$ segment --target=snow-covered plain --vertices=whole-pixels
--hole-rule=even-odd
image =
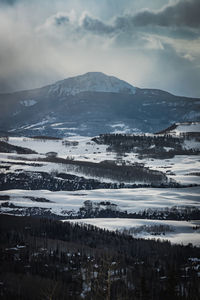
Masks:
[[[173,158],[169,159],[158,159],[146,158],[142,160],[142,161],[145,165],[151,169],[152,169],[164,172],[168,177],[173,179],[182,184],[188,184],[192,183],[196,184],[200,184],[200,177],[192,175],[194,173],[198,173],[200,169],[200,156],[196,155],[177,155]],[[141,160],[136,161],[141,162]]]
[[[179,188],[175,189],[161,188],[147,188],[125,189],[100,189],[96,190],[70,191],[65,191],[53,192],[46,190],[10,190],[0,191],[0,196],[10,196],[10,202],[18,206],[27,207],[34,207],[49,208],[54,213],[61,215],[63,210],[74,210],[76,213],[82,205],[84,201],[89,200],[93,202],[109,201],[117,205],[117,206],[121,211],[136,212],[142,211],[149,208],[156,209],[163,209],[167,207],[180,206],[193,206],[200,208],[200,187],[194,187],[190,188]],[[27,198],[32,197],[44,198],[53,202],[34,202]]]
[[[99,145],[92,141],[91,138],[79,136],[74,136],[61,140],[54,140],[36,139],[24,137],[9,137],[9,143],[13,145],[29,148],[39,153],[40,157],[44,157],[47,152],[52,151],[58,153],[58,157],[65,158],[73,158],[74,160],[89,161],[97,163],[106,160],[115,160],[117,155],[113,152],[107,151],[107,145]],[[199,172],[200,168],[200,156],[196,155],[177,155],[173,158],[169,159],[157,159],[149,158],[139,159],[137,153],[131,152],[133,153],[125,153],[122,158],[127,164],[138,163],[144,163],[145,167],[149,167],[151,169],[164,172],[168,177],[173,179],[182,184],[200,184],[200,177],[193,174]],[[40,170],[34,169],[36,171],[67,171],[66,167],[56,164],[50,164],[44,163]],[[0,161],[6,161],[6,156],[8,160],[15,155],[10,155],[0,154]],[[76,145],[65,145],[65,142],[72,142],[74,141],[79,143]],[[32,167],[26,165],[26,170],[33,171]],[[200,143],[198,143],[197,148],[200,148]],[[26,155],[26,157],[32,157],[34,156]]]
[[[88,224],[92,225],[109,230],[117,230],[122,232],[127,229],[133,228],[137,228],[143,226],[152,226],[156,225],[157,226],[162,225],[169,226],[172,231],[166,232],[163,236],[163,234],[159,235],[155,235],[144,231],[134,235],[133,236],[138,238],[153,239],[168,240],[176,244],[181,244],[186,245],[191,242],[193,245],[200,246],[200,229],[196,230],[193,228],[200,225],[200,221],[181,221],[159,220],[133,219],[105,218],[101,218],[97,219],[91,218],[93,219],[79,219],[69,220],[67,221],[82,224]]]
[[[99,162],[110,157],[114,158],[114,153],[108,152],[106,151],[107,147],[106,145],[99,145],[92,141],[91,142],[91,138],[79,136],[75,136],[67,139],[59,140],[54,140],[36,139],[24,137],[9,137],[9,143],[13,145],[18,146],[29,148],[41,154],[45,154],[50,151],[57,152],[59,157],[63,158],[72,157],[77,160],[83,160],[94,161]],[[72,143],[73,141],[78,142],[78,145],[64,145],[67,141]]]
[[[51,212],[57,215],[63,216],[67,215],[69,211],[71,215],[75,215],[82,206],[84,201],[89,200],[98,203],[102,201],[109,201],[117,205],[118,209],[122,211],[135,212],[150,208],[155,209],[165,209],[166,207],[181,206],[194,206],[200,209],[200,187],[192,187],[194,188],[170,189],[159,189],[153,188],[109,190],[100,189],[100,190],[83,191],[65,192],[67,191],[52,192],[45,190],[10,190],[0,191],[0,196],[10,196],[9,203],[19,206],[18,211],[22,210],[24,208],[36,207],[50,209]],[[168,225],[174,231],[165,232],[165,235],[155,235],[145,232],[141,232],[135,236],[137,237],[155,239],[159,238],[165,240],[169,240],[173,243],[187,244],[191,243],[200,247],[200,230],[194,230],[193,227],[200,225],[200,221],[192,221],[188,222],[184,221],[155,220],[139,219],[112,219],[108,218],[104,219],[96,218],[91,219],[71,220],[73,222],[90,224],[111,230],[118,230],[122,231],[126,229],[139,227],[145,225],[149,226],[156,225]],[[36,202],[30,197],[41,198],[45,198],[51,202]],[[1,211],[8,214],[14,208],[2,207]],[[6,202],[9,200],[1,201],[1,203]]]
[[[167,207],[193,207],[200,208],[200,186],[187,188],[153,188],[119,189],[107,189],[76,191],[72,192],[66,191],[53,192],[45,190],[8,190],[0,191],[0,196],[10,196],[9,202],[21,208],[18,209],[38,207],[49,209],[51,212],[64,218],[69,211],[71,215],[76,214],[83,205],[84,201],[88,200],[98,203],[104,201],[109,201],[117,206],[118,210],[130,212],[138,212],[147,209],[156,209],[163,210]],[[44,158],[49,151],[57,152],[57,156],[63,158],[73,158],[74,160],[91,161],[97,163],[106,160],[116,160],[117,153],[107,151],[107,145],[99,145],[92,141],[89,137],[73,136],[66,139],[51,140],[22,137],[9,137],[10,144],[35,150],[39,154],[32,154],[0,153],[0,168],[1,172],[19,172],[24,171],[47,172],[63,172],[81,176],[82,174],[77,174],[66,165],[54,163],[34,161],[38,158]],[[125,228],[138,227],[144,225],[164,224],[172,226],[174,231],[168,232],[164,235],[156,236],[142,232],[137,237],[167,239],[174,243],[181,243],[185,244],[190,243],[200,246],[200,238],[199,231],[193,229],[194,226],[199,225],[199,221],[192,222],[178,221],[165,221],[126,219],[110,219],[90,219],[78,220],[78,222],[84,222],[112,230],[122,230]],[[152,169],[164,172],[170,178],[174,179],[178,182],[184,184],[200,184],[200,176],[194,175],[199,173],[200,167],[200,157],[197,155],[178,155],[170,159],[161,159],[145,158],[140,160],[137,153],[125,153],[122,159],[126,164],[141,163]],[[199,143],[193,143],[192,140],[185,143],[186,149],[191,148],[199,148]],[[125,130],[123,123],[117,123],[112,126],[113,130]],[[51,202],[37,202],[32,198],[45,198]],[[1,211],[8,213],[14,208],[8,207],[1,207]],[[108,181],[103,178],[95,178],[101,181]],[[55,124],[55,127],[63,125],[61,124]],[[2,200],[1,203],[9,201],[7,200]]]

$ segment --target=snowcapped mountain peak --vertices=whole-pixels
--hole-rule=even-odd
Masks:
[[[61,96],[68,95],[75,95],[82,92],[105,92],[116,93],[135,94],[136,88],[128,83],[113,76],[109,76],[103,73],[99,72],[88,72],[88,73],[74,77],[71,77],[57,82],[51,86],[50,85],[49,93],[53,93],[53,94]]]

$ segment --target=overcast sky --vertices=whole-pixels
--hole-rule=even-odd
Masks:
[[[0,0],[0,92],[11,91],[38,87],[58,80],[92,71],[100,71],[127,81],[137,87],[159,88],[180,95],[200,97],[200,0],[81,0]]]

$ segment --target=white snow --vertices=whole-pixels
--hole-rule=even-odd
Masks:
[[[199,132],[200,134],[200,122],[197,122],[189,124],[187,123],[182,123],[178,124],[177,128],[175,129],[177,133],[184,132]]]
[[[97,163],[106,160],[116,160],[116,153],[107,151],[107,145],[99,145],[92,141],[91,138],[82,136],[73,136],[66,139],[60,140],[54,140],[36,139],[24,137],[9,137],[9,143],[18,146],[29,148],[39,153],[39,156],[44,157],[45,154],[50,151],[57,152],[57,156],[63,158],[69,157],[76,160],[96,162]],[[137,153],[131,152],[133,153],[126,153],[122,156],[122,160],[126,162],[126,164],[139,163],[144,163],[145,167],[149,167],[150,169],[164,172],[168,177],[173,179],[182,184],[200,184],[200,176],[195,176],[190,173],[198,173],[200,169],[200,159],[198,155],[178,155],[170,159],[157,159],[149,158],[139,159]],[[52,164],[47,167],[46,171],[55,170],[61,170],[66,171],[68,170],[59,164]],[[13,159],[14,154],[0,154],[0,159],[6,161],[6,157]],[[184,144],[187,149],[195,146],[188,141]],[[63,145],[67,142],[72,142],[75,141],[79,143],[75,146],[71,145]],[[37,157],[34,155],[14,155],[17,157]],[[199,150],[200,143],[196,146]],[[118,123],[117,125],[123,126],[123,124]],[[170,150],[168,147],[166,150]]]
[[[71,192],[67,191],[53,192],[42,190],[12,190],[0,191],[0,195],[6,195],[10,196],[10,203],[23,207],[36,207],[47,208],[59,215],[64,216],[63,211],[72,211],[77,212],[82,205],[84,201],[89,200],[95,202],[108,201],[117,205],[119,210],[131,212],[138,212],[148,208],[153,209],[163,209],[167,207],[180,206],[187,206],[200,208],[200,187],[193,187],[191,188],[182,188],[178,189],[160,188],[120,189],[104,189],[85,191],[77,191]],[[0,153],[0,159],[2,172],[16,172],[20,169],[27,171],[62,172],[81,176],[68,166],[60,164],[34,161],[37,157],[44,158],[46,153],[50,151],[57,152],[59,157],[64,158],[71,157],[76,160],[81,160],[97,162],[116,159],[116,153],[107,151],[107,145],[99,145],[92,141],[91,138],[80,136],[73,136],[69,138],[61,140],[55,140],[35,139],[24,137],[9,137],[9,143],[18,146],[29,148],[38,152],[39,154],[20,155],[13,153]],[[192,183],[200,184],[200,177],[190,174],[199,172],[200,168],[200,159],[198,155],[180,155],[170,159],[158,159],[146,158],[140,161],[136,153],[127,153],[121,158],[128,164],[137,163],[144,163],[146,167],[166,173],[168,177],[185,184]],[[166,238],[176,243],[186,243],[191,242],[195,244],[200,241],[199,236],[197,231],[193,231],[191,223],[185,222],[172,224],[175,228],[175,232],[160,237]],[[140,226],[152,220],[138,220],[135,224],[136,220],[120,219],[120,221],[116,219],[102,219],[102,226],[107,226],[114,229],[119,229],[123,226]],[[185,141],[185,148],[190,149],[200,146],[193,140]],[[110,125],[114,130],[124,130],[124,123],[117,122]],[[23,197],[32,197],[45,198],[53,202],[34,202],[29,199]],[[45,120],[30,126],[31,128],[45,124]],[[62,126],[61,131],[64,127],[63,123],[54,123],[52,127]],[[5,212],[9,213],[12,208],[0,208]],[[101,222],[101,219],[92,219],[87,222],[97,222]],[[27,163],[32,165],[17,165],[12,163]],[[141,236],[146,238],[153,237],[143,233]],[[33,166],[34,162],[41,166]],[[105,181],[103,177],[98,180]],[[189,128],[187,132],[192,132]],[[26,157],[30,160],[26,162]],[[9,170],[5,169],[10,166]],[[110,225],[106,223],[110,221]],[[166,148],[167,151],[171,149]]]
[[[171,178],[182,184],[188,184],[192,183],[196,184],[200,184],[200,177],[198,176],[193,176],[188,174],[193,173],[199,172],[200,168],[200,157],[197,155],[177,155],[173,158],[169,159],[156,159],[146,158],[141,161],[136,159],[138,158],[134,158],[139,162],[144,162],[145,166],[150,168],[151,169],[161,171],[167,174],[169,179],[170,178]],[[127,160],[130,159],[128,155]],[[170,173],[172,173],[175,175],[170,175]]]
[[[92,141],[91,142],[91,138],[75,136],[76,137],[69,137],[68,139],[58,140],[54,140],[36,139],[24,137],[9,137],[9,143],[13,145],[29,148],[41,154],[45,154],[50,151],[57,152],[59,157],[64,158],[68,157],[72,157],[77,160],[95,161],[99,162],[109,158],[110,159],[115,157],[115,153],[109,152],[106,151],[107,147],[106,145],[99,145]],[[68,141],[71,142],[76,140],[79,144],[75,146],[71,145],[65,145],[64,143]]]
[[[33,99],[26,99],[28,100],[24,100],[20,101],[21,104],[27,107],[35,105],[35,104],[38,102]]]
[[[124,128],[125,126],[125,124],[123,123],[117,123],[110,125],[110,127],[115,128]]]
[[[148,239],[155,239],[168,240],[173,243],[180,244],[185,244],[192,243],[193,245],[200,246],[200,233],[198,230],[194,230],[193,227],[200,224],[200,221],[181,221],[159,220],[135,219],[130,219],[108,218],[102,218],[96,219],[82,219],[66,220],[74,223],[85,224],[89,224],[94,225],[98,227],[103,228],[113,231],[118,230],[123,232],[124,229],[135,228],[145,225],[147,226],[158,225],[167,225],[175,231],[170,232],[166,232],[165,235],[157,235],[157,236],[150,234],[145,233],[147,232],[142,232],[135,237],[138,237]]]
[[[60,96],[71,95],[75,95],[81,92],[87,92],[85,91],[94,92],[103,92],[122,93],[135,94],[136,90],[136,88],[124,81],[112,76],[108,76],[102,73],[98,72],[90,72],[83,75],[78,76],[66,79],[62,81],[60,81],[50,86],[49,91],[50,94],[55,93],[59,95]]]
[[[26,129],[24,130],[29,129],[35,128],[36,129],[35,127],[42,125],[43,125],[49,122],[48,120],[43,120],[43,121],[27,126],[23,126],[22,129]]]
[[[179,188],[175,189],[151,188],[125,189],[101,189],[95,190],[69,191],[65,191],[53,192],[45,190],[8,190],[0,191],[0,195],[6,195],[10,196],[10,202],[23,207],[31,207],[36,206],[51,209],[61,215],[61,210],[70,210],[74,209],[76,211],[82,206],[84,201],[89,200],[94,202],[109,201],[117,205],[120,210],[131,212],[138,212],[148,208],[157,209],[163,209],[167,207],[180,206],[190,206],[200,208],[200,187],[194,187],[190,188]],[[25,196],[44,198],[54,202],[53,203],[41,202],[35,202],[22,198]]]
[[[183,123],[178,123],[174,124],[176,125],[175,129],[168,131],[166,132],[171,134],[174,135],[179,135],[183,133],[187,133],[190,132],[188,133],[194,132],[192,133],[197,133],[199,132],[200,134],[200,122],[187,122]]]

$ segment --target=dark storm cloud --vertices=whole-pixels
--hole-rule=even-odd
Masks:
[[[68,24],[70,21],[69,17],[67,16],[61,16],[63,15],[55,17],[55,25],[59,26]]]
[[[173,28],[177,28],[176,32],[172,32],[178,36],[191,38],[192,36],[196,37],[198,33],[197,32],[200,26],[200,0],[185,0],[175,3],[177,4],[165,6],[162,10],[156,11],[152,11],[148,10],[142,11],[134,15],[127,15],[121,16],[116,18],[113,24],[108,24],[98,19],[91,17],[87,15],[83,18],[82,23],[82,27],[86,30],[94,33],[95,34],[108,34],[122,32],[130,32],[138,30],[138,28],[142,28],[145,30],[152,30],[153,27]]]
[[[16,0],[0,0],[0,4],[4,4],[11,5],[15,3],[16,2],[18,1]]]
[[[84,29],[95,33],[98,34],[108,34],[114,32],[116,30],[115,28],[111,26],[106,24],[98,19],[95,19],[87,15],[86,15],[83,20],[82,25]]]
[[[198,0],[187,0],[183,1],[180,1],[174,5],[169,5],[167,6],[159,12],[145,11],[139,13],[132,18],[133,24],[137,26],[157,25],[162,26],[182,26],[193,27],[200,26],[200,1]]]

